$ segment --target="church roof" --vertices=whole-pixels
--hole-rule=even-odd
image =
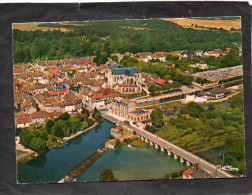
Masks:
[[[139,73],[141,73],[137,67],[131,67],[125,68],[124,66],[120,65],[118,67],[113,69],[112,74],[113,75],[124,75],[122,74],[129,76],[134,76],[134,74]]]

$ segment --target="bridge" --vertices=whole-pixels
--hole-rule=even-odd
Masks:
[[[234,176],[226,172],[221,170],[216,166],[205,160],[193,154],[166,140],[165,140],[158,136],[153,134],[148,131],[139,128],[135,126],[126,126],[126,124],[125,123],[110,115],[106,114],[106,111],[101,111],[102,114],[104,118],[112,122],[120,125],[128,129],[135,131],[137,136],[142,140],[149,144],[154,146],[156,149],[160,149],[162,153],[163,152],[166,152],[169,156],[173,155],[174,159],[179,159],[181,163],[185,162],[187,166],[198,163],[201,169],[202,169],[212,174],[213,174],[214,177],[219,178],[230,178],[234,177]]]

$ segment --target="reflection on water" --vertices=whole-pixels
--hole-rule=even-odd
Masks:
[[[99,159],[77,179],[77,182],[90,182],[99,180],[99,172],[107,168],[111,168],[113,170],[115,177],[118,181],[127,180],[142,180],[155,179],[159,177],[166,175],[164,174],[169,174],[182,168],[185,165],[178,162],[180,161],[173,159],[164,152],[157,151],[153,147],[142,149],[134,148],[130,148],[126,146],[122,146],[120,150],[114,151],[110,151],[106,153]]]

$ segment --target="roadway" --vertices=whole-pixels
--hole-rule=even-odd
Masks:
[[[173,94],[168,94],[160,95],[152,97],[139,98],[135,98],[131,99],[131,101],[135,101],[137,104],[142,103],[150,102],[153,101],[157,101],[161,99],[171,97],[185,94],[189,94],[197,91],[201,91],[202,90],[198,87],[196,86],[195,85],[193,89],[186,86],[182,86],[181,89],[182,91],[171,93]]]
[[[193,154],[166,140],[165,140],[160,137],[153,134],[145,130],[139,128],[135,126],[126,126],[125,123],[110,115],[106,115],[106,111],[101,111],[104,118],[116,124],[119,124],[134,131],[139,135],[142,136],[150,141],[167,150],[168,150],[173,153],[192,163],[199,163],[200,167],[205,170],[212,173],[217,177],[222,178],[229,178],[233,177],[232,175],[219,169],[214,165],[199,157]]]

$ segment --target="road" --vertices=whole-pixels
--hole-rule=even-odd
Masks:
[[[171,93],[173,94],[166,94],[152,97],[140,98],[131,99],[131,101],[135,101],[137,104],[142,103],[154,101],[161,100],[159,99],[171,97],[179,95],[188,94],[198,91],[202,90],[198,87],[196,87],[195,85],[193,89],[186,86],[182,86],[181,89],[182,91]]]
[[[165,149],[169,149],[170,152],[174,153],[185,160],[186,160],[192,163],[199,163],[200,167],[205,170],[212,173],[217,177],[222,178],[229,178],[233,177],[232,175],[226,172],[219,170],[216,166],[197,156],[183,149],[178,146],[151,133],[145,130],[138,128],[135,126],[125,126],[124,122],[118,120],[118,119],[106,114],[106,111],[102,111],[102,114],[104,118],[116,124],[119,124],[134,131],[138,134],[151,141],[156,144]]]

